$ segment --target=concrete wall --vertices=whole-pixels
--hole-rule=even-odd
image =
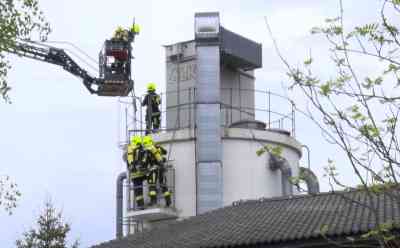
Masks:
[[[289,162],[293,171],[293,176],[298,175],[298,165],[301,155],[301,145],[293,138],[283,134],[267,131],[254,130],[234,128],[225,129],[222,136],[223,150],[223,201],[224,205],[230,205],[232,202],[243,199],[254,199],[264,197],[272,197],[281,196],[281,176],[280,171],[273,171],[269,169],[268,162],[268,154],[258,157],[255,152],[264,144],[281,145],[283,148],[283,155]],[[170,157],[175,168],[175,205],[178,211],[180,217],[194,216],[196,212],[195,147],[194,142],[195,142],[193,130],[185,129],[174,132],[170,132],[154,135],[155,140],[162,143],[167,150],[171,152]]]

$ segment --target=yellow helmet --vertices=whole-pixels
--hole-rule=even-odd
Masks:
[[[141,137],[136,135],[136,136],[131,137],[131,144],[137,145],[141,144],[142,140]]]
[[[156,84],[152,82],[151,82],[147,84],[147,90],[150,91],[155,91],[156,89]]]
[[[143,145],[146,146],[151,145],[153,144],[153,140],[151,136],[145,136],[143,139]]]
[[[124,28],[122,26],[118,26],[115,31],[115,33],[119,33],[124,31]]]
[[[131,28],[131,32],[137,34],[139,34],[140,30],[140,26],[137,24],[133,24]]]

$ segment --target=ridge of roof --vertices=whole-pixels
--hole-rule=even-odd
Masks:
[[[366,191],[366,189],[362,188],[352,188],[352,189],[341,191],[334,191],[322,192],[315,194],[304,194],[285,196],[267,197],[263,197],[255,199],[243,199],[236,201],[232,203],[232,206],[240,206],[244,204],[251,204],[262,203],[279,201],[294,200],[307,198],[324,197],[328,196],[329,195],[342,195],[356,193],[361,193]],[[400,185],[392,185],[394,186],[389,186],[390,188],[378,193],[379,194],[386,193],[388,193],[388,191],[397,190],[395,189],[400,190]]]

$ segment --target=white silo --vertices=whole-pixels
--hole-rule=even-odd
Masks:
[[[195,18],[195,39],[166,46],[166,92],[163,99],[164,107],[165,128],[152,137],[167,149],[171,167],[168,177],[174,195],[173,208],[154,207],[143,210],[129,209],[126,214],[129,226],[133,223],[150,227],[172,219],[189,217],[245,199],[265,198],[297,194],[296,188],[290,183],[290,177],[299,175],[299,163],[302,153],[302,145],[294,138],[294,113],[292,108],[286,113],[278,113],[271,110],[272,93],[266,91],[262,93],[269,103],[263,116],[266,122],[256,121],[260,117],[258,113],[256,91],[254,85],[254,70],[261,67],[261,44],[249,40],[224,28],[220,25],[218,13],[196,13]],[[257,150],[266,145],[282,147],[281,159],[267,153],[257,157]],[[306,178],[315,192],[317,184],[313,178]],[[290,128],[286,130],[283,119],[290,124]],[[130,191],[128,199],[133,199]],[[120,234],[123,231],[119,225]],[[277,118],[270,117],[275,114]]]

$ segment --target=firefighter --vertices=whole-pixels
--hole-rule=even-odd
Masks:
[[[143,148],[144,148],[147,165],[145,166],[149,169],[147,169],[147,175],[146,175],[148,186],[148,193],[150,200],[149,206],[156,205],[157,201],[157,180],[158,168],[157,164],[154,163],[155,158],[154,155],[154,147],[153,140],[151,136],[145,136],[143,139]]]
[[[126,29],[121,26],[116,27],[118,28],[114,31],[113,37],[112,39],[116,40],[120,40],[128,42],[133,42],[134,40],[135,35],[139,34],[140,30],[140,26],[138,24],[134,24],[128,29]]]
[[[148,91],[142,103],[142,106],[147,106],[146,113],[146,135],[150,133],[153,129],[153,131],[157,131],[160,127],[161,112],[160,111],[161,97],[155,92],[156,90],[156,85],[153,83],[149,83],[147,86],[147,91]]]
[[[123,53],[115,53],[117,54],[113,54],[114,58],[114,63],[113,61],[111,65],[112,73],[115,74],[123,74],[125,70],[125,68],[127,61],[127,56],[126,58],[120,55]],[[119,42],[123,41],[124,42],[128,42],[130,34],[130,32],[122,27],[118,26],[113,35],[112,40],[115,41]]]
[[[165,164],[166,160],[165,156],[167,151],[158,144],[154,144],[151,136],[145,136],[143,140],[144,151],[145,150],[148,157],[147,162],[148,160],[148,167],[147,182],[149,186],[149,191],[150,205],[155,205],[157,202],[157,198],[158,192],[157,183],[159,184],[164,197],[166,206],[169,207],[171,203],[171,193],[168,189],[164,174],[165,172]]]
[[[146,164],[147,164],[142,143],[142,140],[140,136],[133,136],[130,143],[127,148],[127,161],[130,178],[133,182],[136,205],[138,209],[144,209],[143,185],[143,181],[145,180],[147,172],[146,169]]]
[[[158,173],[158,179],[162,194],[163,194],[165,202],[166,207],[169,207],[171,203],[171,193],[168,188],[166,177],[165,175],[166,171],[167,160],[166,156],[167,152],[160,144],[155,144],[155,148],[157,149],[157,153],[161,155],[161,159],[157,162],[159,166],[158,167],[159,172]]]
[[[118,26],[116,30],[115,30],[113,35],[113,39],[118,40],[128,41],[129,35],[129,31],[120,26]]]
[[[139,34],[140,30],[140,26],[137,24],[133,24],[131,27],[130,32],[136,35]]]

